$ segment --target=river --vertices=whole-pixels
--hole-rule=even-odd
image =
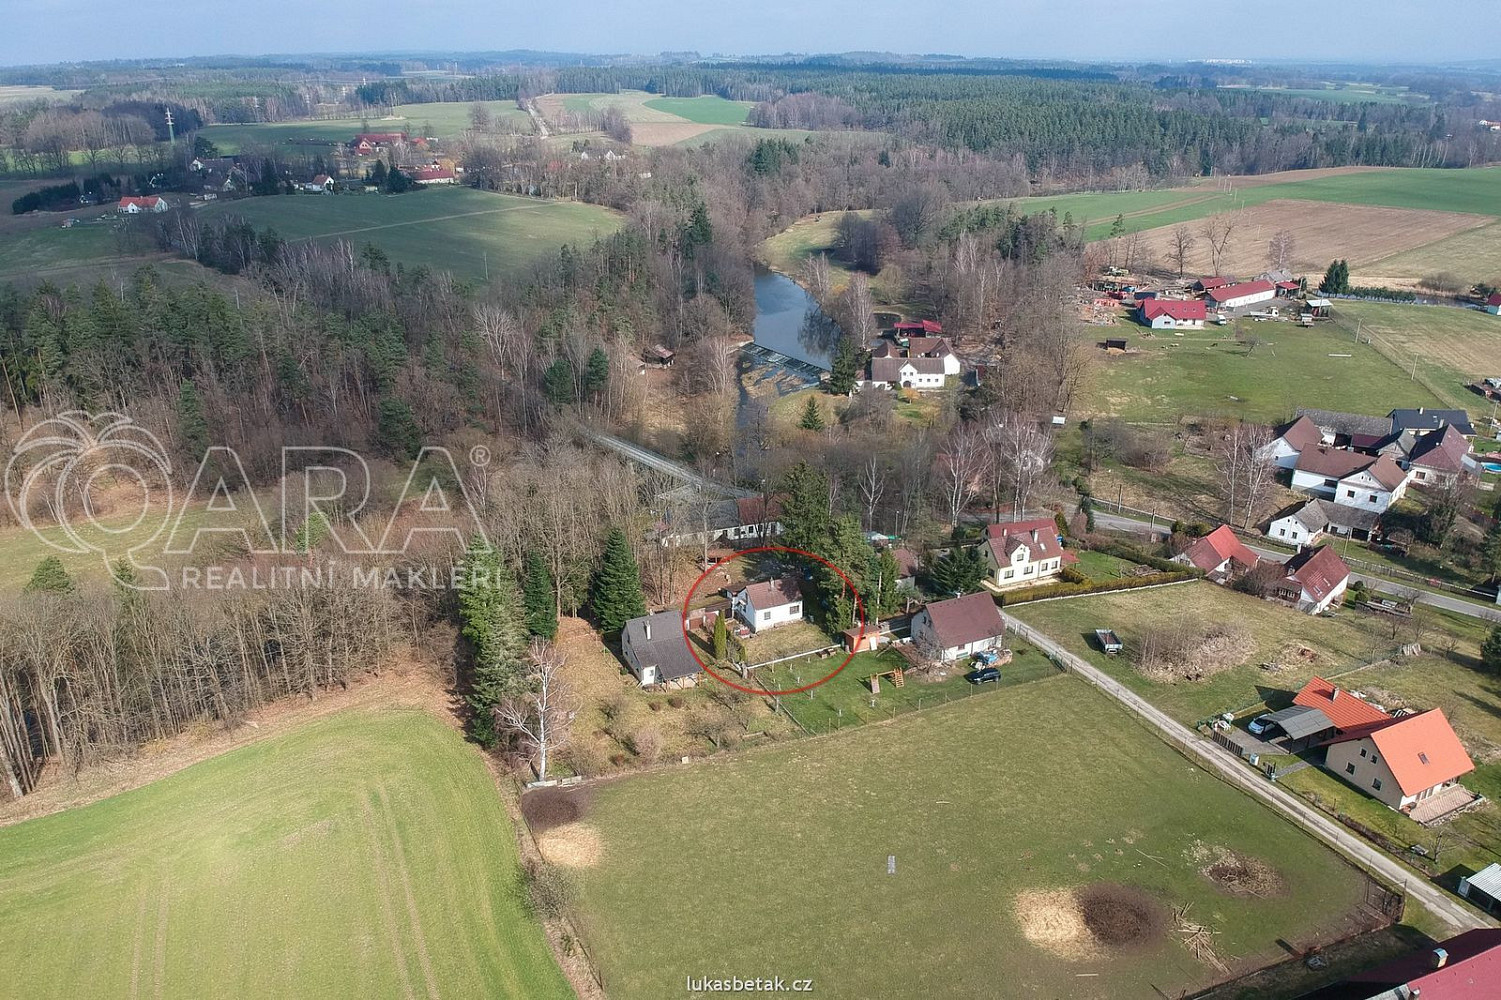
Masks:
[[[831,354],[839,335],[838,326],[823,313],[811,295],[793,280],[779,273],[757,267],[754,282],[756,313],[753,331],[754,343],[826,370],[830,367]]]

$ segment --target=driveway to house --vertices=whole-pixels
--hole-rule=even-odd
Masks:
[[[1399,586],[1415,595],[1415,601],[1446,611],[1501,624],[1501,607],[1491,609],[1471,601],[1418,587],[1408,582],[1351,571],[1351,581],[1360,581],[1372,587],[1384,587]],[[1128,516],[1096,510],[1095,517],[1097,526],[1119,531],[1144,534],[1152,529],[1147,522]],[[1281,562],[1288,558],[1288,553],[1248,544],[1248,548],[1260,557]],[[1158,533],[1167,533],[1172,522],[1163,521],[1156,526]]]
[[[1259,799],[1364,868],[1374,872],[1393,885],[1402,886],[1408,894],[1457,933],[1470,929],[1496,926],[1495,922],[1474,910],[1282,788],[1266,780],[1208,740],[1173,719],[1130,690],[1044,634],[1003,612],[1008,627],[1053,657],[1067,669],[1085,679],[1158,731],[1166,740],[1233,785]]]

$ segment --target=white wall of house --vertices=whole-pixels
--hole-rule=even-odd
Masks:
[[[1291,483],[1292,489],[1315,493],[1329,499],[1334,498],[1338,487],[1338,480],[1302,470],[1294,469]]]
[[[1149,324],[1150,328],[1155,330],[1176,329],[1204,329],[1204,321],[1195,319],[1191,320],[1178,320],[1167,314],[1160,314],[1152,319]]]
[[[1407,483],[1405,479],[1395,490],[1389,490],[1368,472],[1362,471],[1339,481],[1334,498],[1339,504],[1377,512],[1384,512],[1405,493]]]
[[[904,387],[910,386],[917,389],[942,388],[945,382],[945,375],[941,373],[937,374],[918,373],[911,365],[903,365],[899,372],[900,384]]]
[[[1273,461],[1280,468],[1292,468],[1297,462],[1300,452],[1296,450],[1283,438],[1279,437],[1272,442],[1261,454]]]
[[[921,651],[937,649],[939,658],[944,662],[950,662],[975,653],[1001,647],[1003,640],[1002,636],[984,638],[967,644],[949,647],[938,647],[939,640],[934,632],[930,618],[925,609],[913,617],[912,624],[913,641]]]
[[[802,600],[760,608],[756,607],[747,597],[737,608],[737,612],[754,633],[791,622],[803,620],[803,604]]]
[[[1227,299],[1220,303],[1220,308],[1227,309],[1232,309],[1272,300],[1276,295],[1276,290],[1273,288]]]
[[[1322,534],[1322,532],[1310,532],[1304,524],[1290,515],[1270,523],[1266,533],[1266,537],[1290,544],[1299,545],[1310,544]]]
[[[1321,601],[1315,599],[1307,590],[1303,590],[1300,595],[1298,605],[1299,609],[1311,614],[1321,614],[1342,598],[1347,589],[1348,577],[1342,581]]]
[[[991,546],[987,544],[983,549],[993,582],[999,590],[1054,581],[1059,575],[1061,567],[1061,557],[1056,557],[1040,560],[1032,560],[1030,546],[1022,544],[1011,554],[1010,562],[999,562]]]
[[[1372,740],[1368,738],[1329,745],[1325,766],[1332,773],[1347,783],[1366,792],[1394,809],[1400,809],[1416,799],[1404,796],[1398,783],[1386,763],[1381,758]]]

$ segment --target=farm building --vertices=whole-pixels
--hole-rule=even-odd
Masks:
[[[1440,708],[1389,719],[1342,733],[1329,742],[1325,766],[1330,772],[1392,808],[1410,813],[1429,800],[1441,795],[1456,784],[1458,778],[1474,769],[1473,763]],[[1466,804],[1471,800],[1467,791],[1446,797]],[[1415,816],[1420,819],[1428,809]]]
[[[154,195],[150,196],[125,196],[120,198],[117,209],[124,214],[161,213],[168,211],[171,207],[169,202],[164,197]]]
[[[457,179],[454,169],[438,166],[422,166],[412,171],[412,178],[417,184],[429,186],[440,185],[452,185],[457,183]]]
[[[1256,554],[1243,544],[1228,525],[1221,525],[1210,533],[1197,539],[1183,551],[1173,557],[1173,561],[1199,569],[1218,582],[1223,582],[1255,567],[1258,561]]]
[[[1267,527],[1266,537],[1298,546],[1310,545],[1326,534],[1366,541],[1374,535],[1379,525],[1380,515],[1372,510],[1349,506],[1322,499],[1313,499],[1273,516]]]
[[[947,662],[1004,645],[1005,622],[993,597],[987,591],[931,603],[915,614],[912,621],[912,636],[919,649],[927,651],[936,659]]]
[[[1391,432],[1396,435],[1406,431],[1422,434],[1441,430],[1446,427],[1452,427],[1467,438],[1475,436],[1475,431],[1468,413],[1463,410],[1420,407],[1415,409],[1395,409],[1390,412]]]
[[[1497,292],[1492,294],[1486,299],[1485,306],[1485,311],[1493,315],[1501,315],[1501,292]]]
[[[1218,309],[1237,309],[1268,301],[1276,297],[1277,291],[1276,286],[1269,281],[1259,280],[1212,288],[1207,291],[1206,298],[1214,303]]]
[[[1276,436],[1263,453],[1264,457],[1270,457],[1279,468],[1292,468],[1296,463],[1298,456],[1305,450],[1316,447],[1322,442],[1322,432],[1316,424],[1306,416],[1299,416],[1289,423],[1281,425],[1275,429]]]
[[[1299,1000],[1418,1000],[1493,1000],[1496,994],[1492,985],[1501,979],[1501,928],[1474,929],[1424,948],[1301,996]]]
[[[671,367],[675,359],[675,352],[660,344],[655,344],[643,351],[643,360],[652,365],[659,368]]]
[[[642,686],[681,682],[697,674],[702,668],[689,652],[679,611],[667,610],[627,621],[623,627],[621,639],[623,657],[628,668]]]
[[[333,191],[335,187],[335,180],[327,174],[318,174],[309,182],[304,183],[299,186],[304,193],[328,193]]]
[[[914,336],[921,337],[937,337],[942,335],[943,331],[942,324],[932,320],[897,322],[892,328],[895,334],[899,338]]]
[[[1056,521],[1050,518],[988,525],[982,552],[990,574],[989,585],[998,590],[1030,585],[1056,580],[1065,561],[1078,561],[1065,552],[1058,536]]]
[[[794,578],[788,577],[752,584],[732,595],[732,609],[753,631],[757,632],[791,622],[801,621],[803,617],[803,603],[799,584]]]
[[[1322,444],[1337,447],[1350,447],[1356,439],[1377,441],[1386,439],[1391,433],[1391,417],[1381,417],[1312,408],[1299,408],[1295,416],[1308,418],[1320,429]]]
[[[1327,545],[1314,548],[1305,548],[1283,564],[1283,577],[1274,585],[1272,597],[1295,605],[1301,611],[1311,614],[1320,614],[1342,599],[1349,582],[1349,569],[1333,548]]]
[[[1232,279],[1224,276],[1211,276],[1198,279],[1192,286],[1195,291],[1202,292],[1207,292],[1211,290],[1229,285],[1233,283]]]
[[[1376,457],[1358,452],[1319,447],[1302,452],[1293,467],[1292,488],[1335,500],[1339,503],[1381,513],[1403,497],[1410,478],[1390,456],[1382,455]]]
[[[1203,329],[1207,314],[1204,300],[1176,300],[1148,299],[1140,303],[1140,310],[1141,321],[1147,326],[1155,330],[1168,329]]]
[[[744,543],[770,538],[781,534],[784,528],[779,519],[781,508],[780,500],[773,496],[768,502],[759,497],[698,501],[672,513],[656,525],[655,535],[661,545],[668,546],[715,544],[719,542]]]
[[[913,336],[905,339],[905,345],[882,340],[873,350],[867,371],[866,384],[887,387],[899,386],[903,388],[928,389],[942,388],[948,378],[960,375],[962,364],[947,340],[940,336]]]

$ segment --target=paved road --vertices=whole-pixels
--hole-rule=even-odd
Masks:
[[[1229,782],[1262,801],[1361,866],[1374,872],[1393,885],[1403,886],[1408,894],[1457,933],[1468,929],[1496,926],[1494,922],[1407,868],[1294,795],[1260,776],[1220,747],[1177,722],[1103,672],[1038,631],[1005,614],[1006,622],[1031,643],[1057,658],[1060,663],[1113,698],[1159,732],[1168,741]]]
[[[547,123],[536,106],[535,101],[527,101],[525,108],[538,130],[539,137],[543,139],[549,138],[550,134]]]
[[[598,444],[617,452],[630,460],[690,484],[707,493],[734,498],[747,498],[759,496],[753,491],[731,486],[707,479],[683,464],[614,436],[584,427],[583,433]]]
[[[1351,580],[1363,582],[1372,587],[1400,587],[1415,594],[1417,602],[1451,612],[1492,622],[1501,622],[1501,607],[1489,608],[1468,600],[1415,586],[1410,583],[1365,573],[1351,572]],[[1149,523],[1132,517],[1096,510],[1095,517],[1097,526],[1126,532],[1142,532],[1149,529]],[[1262,558],[1284,561],[1288,553],[1248,544],[1250,549]],[[1170,521],[1158,521],[1157,528],[1165,533],[1170,527]]]

